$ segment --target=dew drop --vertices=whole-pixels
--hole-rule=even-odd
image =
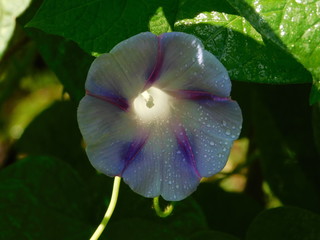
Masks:
[[[214,142],[210,142],[210,145],[213,146],[214,146]]]
[[[230,135],[231,134],[230,130],[226,130],[226,135]]]

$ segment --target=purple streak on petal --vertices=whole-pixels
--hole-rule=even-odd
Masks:
[[[201,178],[201,176],[196,166],[197,166],[195,159],[195,158],[189,139],[184,128],[181,124],[179,124],[174,127],[175,130],[174,131],[175,135],[179,148],[183,154],[186,159],[189,163],[197,176],[200,178]]]
[[[144,136],[138,138],[129,144],[129,146],[125,152],[124,157],[123,155],[124,163],[124,167],[121,173],[121,177],[125,171],[132,162],[137,156],[140,152],[146,143],[147,139],[148,139],[148,135],[144,135]]]
[[[126,111],[129,107],[128,101],[124,98],[120,96],[113,95],[107,96],[95,94],[87,90],[86,91],[86,95],[94,97],[110,103],[120,108],[121,110]]]
[[[157,57],[156,63],[153,70],[150,75],[143,89],[143,91],[149,89],[147,88],[151,87],[154,82],[158,79],[159,75],[161,69],[163,64],[163,60],[164,58],[162,49],[161,45],[161,41],[162,35],[161,35],[157,37],[158,42]]]
[[[221,97],[217,96],[205,91],[197,90],[179,90],[177,91],[165,91],[168,93],[173,96],[177,98],[187,99],[194,100],[212,100],[216,102],[232,101],[230,97]]]

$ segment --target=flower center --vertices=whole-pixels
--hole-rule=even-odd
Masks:
[[[162,120],[168,116],[170,109],[169,101],[170,99],[169,95],[157,88],[153,87],[152,87],[140,94],[134,99],[133,104],[134,110],[136,114],[142,121],[147,122],[157,120]]]

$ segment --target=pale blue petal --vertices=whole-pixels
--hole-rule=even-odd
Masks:
[[[129,100],[137,96],[143,89],[148,78],[152,73],[156,64],[157,59],[158,43],[157,36],[151,33],[141,33],[130,38],[118,44],[108,53],[102,55],[95,59],[91,66],[87,77],[86,86],[87,91],[97,95],[110,96],[121,96]]]
[[[240,108],[236,102],[231,100],[219,102],[208,100],[197,101],[183,100],[183,103],[179,105],[179,108],[176,108],[175,114],[185,128],[190,137],[191,145],[196,161],[198,173],[203,177],[209,177],[222,170],[226,163],[229,155],[230,150],[234,140],[238,138],[241,130],[242,122],[242,116]]]
[[[131,142],[135,139],[137,130],[134,122],[128,117],[128,113],[116,106],[100,99],[90,96],[85,96],[81,101],[78,108],[78,121],[80,130],[84,138],[86,145],[86,150],[91,164],[99,171],[109,176],[113,176],[120,175],[125,165],[125,160],[122,153],[127,149]]]
[[[225,97],[230,96],[231,87],[231,83],[226,69],[214,55],[205,50],[200,40],[192,35],[174,32],[172,33],[167,33],[160,36],[160,48],[163,55],[162,59],[163,62],[160,68],[157,81],[156,81],[154,86],[157,86],[162,89],[173,90],[181,89],[186,90],[202,90],[221,97]]]
[[[190,165],[190,161],[183,154],[175,136],[169,124],[164,124],[162,127],[156,126],[152,127],[147,143],[136,157],[124,172],[123,175],[124,181],[136,192],[146,197],[153,197],[161,195],[166,201],[177,201],[183,199],[192,193],[196,188],[200,181],[200,177],[197,174],[194,168]]]

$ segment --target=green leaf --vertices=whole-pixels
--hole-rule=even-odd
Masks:
[[[292,56],[273,43],[264,39],[251,25],[246,19],[235,14],[231,7],[226,3],[222,6],[224,1],[220,2],[218,9],[223,12],[216,11],[209,1],[186,1],[181,5],[177,16],[179,20],[175,24],[174,31],[181,31],[193,34],[202,40],[207,50],[213,53],[226,67],[232,79],[236,80],[254,82],[284,84],[312,82],[312,78],[302,65],[295,60]],[[194,12],[193,8],[199,10]]]
[[[314,137],[315,145],[316,145],[319,156],[320,156],[320,103],[316,103],[318,104],[314,104],[313,109],[313,128]]]
[[[27,27],[35,27],[51,34],[55,34],[74,41],[88,53],[103,53],[108,51],[119,42],[141,32],[148,31],[148,27],[150,19],[153,15],[159,14],[158,10],[160,6],[165,10],[170,25],[172,21],[172,17],[167,9],[174,9],[178,1],[163,1],[160,5],[158,0],[141,1],[127,0],[114,0],[106,2],[103,0],[90,1],[84,0],[74,0],[59,2],[52,0],[45,0],[41,7],[32,20],[28,23]]]
[[[312,87],[310,97],[310,104],[314,104],[318,102],[319,102],[320,98],[320,82],[314,81]]]
[[[174,230],[182,236],[187,237],[196,232],[202,230],[206,230],[208,226],[205,214],[202,209],[198,202],[197,202],[192,198],[190,197],[186,199],[175,204],[174,211],[171,216],[164,219],[159,219],[159,217],[156,217],[156,221],[164,224]]]
[[[202,231],[204,232],[199,232],[195,234],[194,234],[188,239],[191,240],[205,240],[203,239],[210,240],[239,240],[239,238],[232,236],[232,235],[221,232],[215,231]]]
[[[303,209],[291,207],[283,207],[279,208],[267,210],[261,213],[253,222],[249,228],[247,233],[246,240],[311,240],[315,240],[320,239],[320,216],[309,211]]]
[[[199,205],[192,198],[188,198],[180,202],[176,203],[173,213],[168,217],[163,219],[157,216],[152,206],[152,199],[145,198],[133,192],[123,181],[121,184],[117,206],[102,238],[115,239],[126,239],[129,235],[131,239],[157,239],[161,237],[164,239],[186,239],[193,233],[207,229],[207,224],[203,213]],[[112,188],[112,179],[103,175],[99,175],[89,184],[90,194],[95,196],[91,199],[92,211],[95,216],[94,223],[98,226],[106,210],[108,203],[104,198],[110,195]],[[163,203],[164,206],[170,203]]]
[[[0,106],[7,100],[18,87],[22,78],[29,73],[30,73],[33,68],[35,58],[37,54],[35,44],[28,40],[28,39],[21,27],[17,25],[6,53],[0,62]],[[1,20],[0,23],[1,26]]]
[[[21,160],[0,172],[0,239],[6,240],[11,239],[45,239],[49,240],[58,239],[74,240],[83,239],[88,239],[93,228],[87,222],[87,215],[89,207],[84,200],[87,194],[84,187],[84,184],[76,173],[65,163],[55,159],[47,157],[32,157]]]
[[[127,185],[123,183],[121,187],[120,195],[118,200],[117,209],[114,214],[113,219],[118,220],[122,220],[128,218],[139,218],[147,220],[155,224],[161,225],[163,229],[168,229],[168,231],[173,231],[182,236],[188,237],[191,234],[195,232],[207,229],[207,224],[204,213],[198,203],[194,199],[188,198],[182,201],[175,203],[174,209],[172,215],[166,218],[161,218],[156,215],[155,211],[152,207],[152,199],[145,198],[133,192]],[[164,208],[170,202],[160,201],[162,207]],[[130,208],[128,208],[128,201],[130,204]]]
[[[69,93],[72,99],[78,101],[84,96],[85,90],[84,86],[88,70],[90,66],[94,59],[95,58],[87,54],[81,49],[73,42],[54,35],[50,35],[36,29],[28,29],[27,33],[36,43],[41,55],[50,68],[55,72],[57,76],[60,81],[64,86],[65,90]]]
[[[79,101],[85,95],[85,89],[84,87],[87,74],[90,66],[94,59],[95,58],[86,53],[74,42],[55,35],[51,35],[34,28],[26,28],[26,33],[35,43],[42,57],[51,70],[53,70],[64,87],[64,90],[69,93],[70,97],[74,100]],[[26,12],[18,19],[21,25],[25,25],[35,14],[37,9],[41,6],[42,0],[34,0]]]
[[[284,0],[276,1],[252,0],[239,1],[237,0],[229,0],[227,1],[258,30],[263,36],[272,41],[283,49],[289,52],[311,72],[313,77],[313,81],[316,86],[319,86],[320,82],[320,32],[319,14],[320,4],[318,0]],[[319,95],[316,100],[320,100]],[[312,98],[312,102],[317,101]]]
[[[154,16],[152,16],[151,20],[150,18],[149,27],[150,32],[155,33],[153,34],[159,35],[166,32],[171,32],[172,30],[170,25],[166,17],[162,7],[159,7],[156,12]]]
[[[308,86],[300,85],[294,85],[281,87],[267,86],[257,86],[252,89],[251,105],[252,104],[251,116],[253,123],[254,134],[255,140],[254,144],[259,150],[262,170],[264,178],[270,186],[273,192],[284,204],[297,206],[315,211],[320,211],[319,204],[320,198],[319,189],[320,183],[319,170],[320,164],[313,140],[311,124],[311,112],[306,99],[308,95]]]
[[[202,39],[207,49],[217,56],[226,66],[232,78],[236,80],[266,83],[293,83],[312,82],[311,75],[294,58],[272,42],[262,39],[261,35],[242,17],[238,16],[236,11],[225,1],[183,1],[178,7],[175,0],[171,3],[166,1],[159,3],[155,1],[147,1],[145,8],[136,20],[131,19],[133,14],[132,1],[128,1],[124,9],[121,3],[113,6],[110,14],[98,14],[91,10],[99,5],[100,1],[87,4],[82,1],[69,1],[58,7],[56,1],[46,0],[28,26],[36,27],[46,32],[59,35],[73,40],[88,52],[102,53],[109,50],[120,41],[142,31],[146,31],[148,26],[154,33],[159,34],[170,30],[172,23],[176,20],[174,30],[191,33]],[[84,14],[77,26],[72,23],[76,17]],[[139,19],[141,20],[133,27],[126,27],[129,21],[133,23]],[[134,12],[139,11],[141,2],[135,4]],[[107,5],[103,5],[99,10],[104,9]],[[91,31],[83,31],[84,27]],[[64,22],[71,22],[66,26]],[[48,58],[48,65],[52,61]],[[172,6],[172,12],[168,11]],[[113,34],[115,30],[119,34]],[[50,9],[58,9],[53,11]]]
[[[157,216],[152,206],[152,199],[143,197],[134,192],[122,181],[120,189],[117,206],[114,212],[111,220],[107,227],[105,237],[109,236],[109,232],[112,231],[114,236],[123,236],[131,233],[127,231],[123,232],[124,227],[120,228],[122,222],[130,228],[133,227],[129,219],[138,219],[136,225],[138,229],[144,225],[139,226],[140,220],[144,220],[148,226],[155,226],[154,229],[163,229],[159,232],[159,236],[168,236],[164,233],[168,232],[168,234],[174,233],[180,237],[186,238],[195,232],[202,231],[207,229],[207,223],[203,211],[197,202],[193,198],[188,198],[182,201],[176,203],[172,215],[166,218],[161,218]],[[111,178],[99,173],[99,175],[91,179],[88,187],[91,196],[90,200],[90,204],[92,207],[91,212],[96,217],[91,219],[94,225],[98,225],[106,211],[108,204],[106,197],[110,196],[112,188],[112,178]],[[134,239],[138,238],[141,234],[140,230],[138,231],[132,231],[130,237]],[[162,201],[160,203],[165,207],[168,202]],[[154,235],[147,236],[150,231],[146,231],[146,238]],[[115,224],[120,227],[115,227],[113,224]],[[134,221],[133,226],[135,225]]]
[[[161,218],[156,215],[154,210],[152,207],[152,200],[144,198],[134,193],[123,184],[121,188],[119,203],[113,217],[113,220],[107,228],[105,236],[111,239],[125,239],[130,237],[130,239],[182,239],[180,240],[187,239],[192,234],[196,232],[206,230],[207,226],[205,218],[198,204],[191,198],[176,203],[172,215],[166,218]],[[127,207],[130,201],[130,209]],[[124,227],[128,231],[123,231]]]
[[[262,211],[262,207],[254,200],[244,194],[236,193],[226,192],[216,185],[211,183],[201,183],[196,192],[192,195],[197,201],[200,205],[206,217],[208,224],[211,229],[227,233],[232,234],[239,237],[243,237],[247,228],[256,215],[261,211]]]
[[[130,218],[111,222],[102,236],[102,238],[113,240],[124,239],[139,240],[143,239],[144,240],[158,240],[169,239],[184,240],[186,239],[171,229],[169,229],[162,225],[144,219],[138,218]]]
[[[78,128],[76,113],[77,104],[68,100],[63,102],[57,102],[43,112],[32,121],[26,129],[16,145],[16,150],[20,153],[30,155],[43,155],[52,156],[67,161],[72,166],[79,171],[81,175],[88,177],[95,173],[94,169],[90,164],[81,145],[82,141],[82,137]]]
[[[191,33],[202,39],[207,49],[217,56],[226,66],[232,78],[236,80],[269,83],[299,83],[312,81],[310,74],[288,54],[270,42],[263,42],[261,35],[243,18],[237,15],[235,10],[225,1],[183,1],[178,7],[176,1],[169,1],[159,2],[154,0],[146,2],[134,2],[129,0],[125,6],[123,2],[116,4],[101,4],[101,0],[92,2],[88,4],[83,1],[69,1],[61,5],[52,0],[46,0],[28,26],[38,28],[48,33],[59,35],[76,42],[88,52],[102,53],[109,50],[120,41],[140,32],[148,30],[148,25],[151,31],[159,34],[172,29],[171,24],[176,19],[174,30]],[[79,15],[83,17],[74,24]],[[97,14],[94,8],[99,9]],[[139,12],[137,18],[135,12]],[[100,14],[103,10],[104,14]]]
[[[7,46],[10,39],[13,34],[15,28],[16,22],[15,23],[16,17],[17,17],[27,8],[30,3],[30,0],[23,0],[13,1],[1,0],[0,3],[0,37],[1,41],[0,42],[0,60],[2,58]]]

